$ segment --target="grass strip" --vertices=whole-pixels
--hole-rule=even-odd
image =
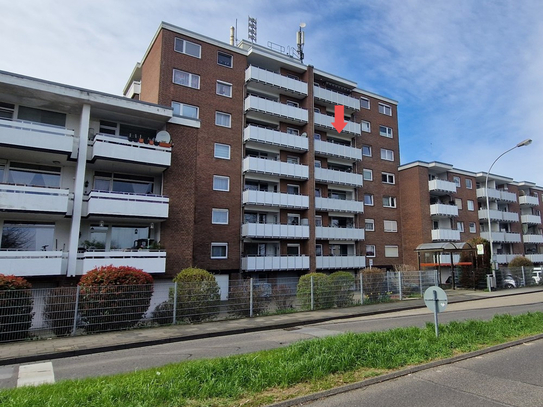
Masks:
[[[137,372],[105,377],[61,381],[55,384],[4,390],[0,391],[0,405],[4,407],[67,406],[139,406],[159,407],[174,406],[223,406],[256,405],[270,403],[281,398],[281,391],[303,384],[330,382],[331,375],[353,376],[353,372],[363,371],[362,378],[391,370],[443,358],[543,332],[543,312],[536,312],[516,316],[499,315],[488,321],[471,320],[440,325],[440,337],[436,339],[433,324],[429,324],[424,328],[400,328],[387,331],[357,334],[349,333],[326,338],[301,341],[285,348],[220,358],[183,362]],[[273,397],[262,397],[274,393]]]

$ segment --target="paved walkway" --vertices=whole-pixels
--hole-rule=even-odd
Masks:
[[[398,302],[316,311],[212,322],[189,325],[179,325],[163,327],[122,331],[43,340],[33,340],[0,344],[0,366],[12,364],[27,363],[108,351],[131,348],[234,334],[292,327],[339,319],[344,319],[353,317],[386,313],[401,310],[421,308],[425,307],[424,301],[420,299],[412,299]],[[543,286],[538,286],[492,292],[462,290],[447,290],[449,303],[469,301],[487,298],[509,296],[532,292],[543,291]]]

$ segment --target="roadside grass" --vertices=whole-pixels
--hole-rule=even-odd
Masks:
[[[147,370],[106,377],[62,381],[55,384],[4,390],[0,391],[0,405],[4,407],[67,406],[93,407],[122,406],[154,407],[203,406],[215,407],[248,406],[255,407],[351,383],[411,365],[416,365],[543,332],[543,312],[536,312],[516,316],[499,315],[488,321],[471,320],[440,325],[440,336],[436,339],[433,324],[429,324],[424,328],[400,328],[387,331],[358,334],[350,333],[319,339],[301,341],[284,348],[227,357],[184,362]]]

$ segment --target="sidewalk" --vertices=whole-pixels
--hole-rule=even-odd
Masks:
[[[133,348],[205,338],[276,329],[280,329],[332,320],[379,314],[426,307],[422,299],[410,299],[398,302],[305,312],[212,322],[189,325],[180,325],[143,329],[139,329],[43,340],[33,340],[0,344],[0,365],[27,363],[116,350]],[[488,298],[510,296],[543,291],[541,286],[491,292],[460,290],[447,290],[449,304]]]

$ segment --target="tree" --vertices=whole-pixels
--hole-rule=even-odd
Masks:
[[[528,267],[532,267],[534,266],[533,262],[529,259],[523,256],[516,256],[508,265],[508,267],[513,268]]]

